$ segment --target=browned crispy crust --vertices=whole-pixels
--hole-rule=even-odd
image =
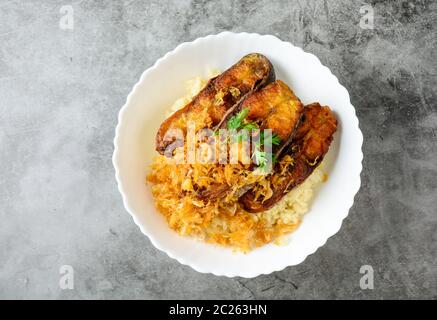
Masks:
[[[208,118],[205,124],[208,127],[213,127],[220,123],[230,109],[235,107],[247,94],[257,89],[274,80],[275,76],[273,67],[269,60],[263,55],[257,53],[253,53],[245,56],[227,70],[220,75],[210,80],[208,83],[192,101],[183,108],[176,112],[162,123],[156,135],[156,150],[163,155],[168,146],[177,139],[170,133],[172,129],[180,129],[185,135],[188,121],[198,118],[206,109]]]
[[[198,190],[197,195],[197,197],[201,200],[209,201],[213,201],[219,198],[223,197],[227,195],[231,189],[231,186],[225,183],[221,184],[222,183],[213,183],[208,189]]]
[[[292,143],[286,153],[290,155],[293,159],[293,163],[283,170],[285,165],[282,158],[276,166],[274,172],[270,177],[270,184],[274,194],[269,198],[263,201],[263,199],[255,199],[255,195],[253,191],[249,191],[242,196],[239,201],[248,212],[260,212],[270,209],[290,191],[302,183],[314,170],[321,162],[328,150],[337,126],[336,118],[328,106],[321,107],[319,103],[314,103],[305,107],[301,122]]]
[[[303,106],[299,99],[289,87],[282,80],[277,80],[260,90],[253,93],[242,102],[240,110],[248,108],[249,112],[247,118],[249,121],[260,122],[260,129],[271,129],[273,133],[278,135],[282,142],[286,142],[294,131],[303,111]]]

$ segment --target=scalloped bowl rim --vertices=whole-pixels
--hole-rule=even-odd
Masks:
[[[198,38],[193,41],[180,43],[177,47],[160,58],[149,68],[143,72],[139,80],[128,95],[125,103],[119,112],[117,125],[115,130],[114,149],[112,160],[115,170],[115,175],[119,192],[121,193],[124,206],[135,222],[143,234],[147,236],[153,245],[158,249],[164,252],[171,258],[175,259],[180,263],[188,266],[201,273],[211,273],[217,276],[238,277],[252,278],[260,275],[282,270],[289,266],[297,265],[303,262],[309,255],[313,254],[326,243],[328,239],[337,233],[340,229],[343,221],[347,216],[353,204],[355,197],[359,190],[361,183],[360,175],[362,170],[362,162],[363,156],[362,152],[363,136],[359,127],[359,122],[356,116],[355,110],[350,101],[350,97],[348,92],[339,82],[337,77],[325,66],[320,61],[316,56],[310,53],[306,52],[302,49],[293,45],[289,42],[283,41],[276,37],[271,35],[262,35],[255,33],[235,33],[226,31],[221,33]],[[153,70],[157,69],[165,60],[171,56],[178,54],[180,50],[187,46],[194,45],[200,42],[208,41],[212,38],[227,37],[227,36],[238,37],[252,37],[280,41],[282,45],[294,48],[309,56],[326,71],[330,73],[329,75],[344,92],[347,95],[348,107],[352,108],[354,125],[356,132],[356,142],[359,146],[359,153],[357,157],[359,164],[357,162],[358,175],[350,186],[352,198],[347,201],[343,215],[336,221],[336,225],[330,229],[318,244],[313,247],[306,255],[303,255],[291,262],[286,259],[274,266],[270,266],[269,270],[252,270],[243,272],[230,270],[220,270],[208,269],[195,264],[180,256],[175,252],[166,248],[149,233],[145,229],[139,221],[134,209],[132,209],[125,191],[124,181],[121,176],[119,168],[119,160],[120,154],[118,146],[120,141],[120,129],[124,121],[124,116],[133,95],[141,84]]]

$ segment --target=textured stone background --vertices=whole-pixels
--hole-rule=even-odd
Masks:
[[[0,298],[60,298],[65,299],[142,298],[218,298],[264,298],[273,299],[296,298],[437,298],[437,189],[436,26],[436,1],[369,1],[375,9],[375,30],[364,30],[359,27],[361,1],[170,1],[19,1],[0,0]],[[224,30],[256,32],[275,35],[317,55],[349,90],[364,136],[362,186],[349,215],[339,232],[301,265],[254,279],[231,279],[198,273],[158,252],[140,232],[124,209],[116,186],[111,159],[117,114],[127,95],[143,71],[179,43]],[[365,264],[371,264],[375,271],[375,290],[359,289],[359,267]],[[75,271],[75,290],[59,290],[59,266],[72,265]],[[60,9],[62,5],[73,5],[75,27],[73,31],[59,29]]]

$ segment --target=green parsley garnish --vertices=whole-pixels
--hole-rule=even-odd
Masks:
[[[278,135],[277,134],[273,134],[272,137],[272,144],[277,145],[279,145],[281,141]]]
[[[254,161],[261,170],[265,170],[268,163],[268,154],[266,151],[262,151],[262,148],[264,144],[264,133],[265,132],[261,131],[260,136],[260,140],[255,144],[254,148],[254,152],[252,156],[254,159]],[[280,139],[276,134],[272,134],[274,135],[267,138],[271,138],[272,142],[272,144],[278,145],[280,143]],[[272,164],[274,165],[277,161],[275,154],[271,154]]]
[[[227,128],[231,130],[240,130],[245,129],[249,131],[255,130],[259,128],[257,124],[252,122],[244,122],[249,113],[249,109],[245,108],[229,119],[227,124]],[[264,132],[265,131],[261,130],[260,135],[260,139],[255,144],[254,148],[254,152],[252,156],[256,164],[260,169],[264,169],[268,163],[268,154],[262,150],[264,143]],[[279,145],[281,141],[277,134],[270,135],[270,133],[267,138],[270,143],[274,145]],[[239,132],[235,137],[235,141],[241,141],[244,136],[247,140],[247,134],[243,134],[243,132]],[[276,158],[274,154],[272,154],[272,164],[276,163]]]
[[[229,119],[228,123],[227,124],[227,128],[231,130],[239,130],[243,126],[243,122],[244,120],[247,116],[249,112],[249,108],[245,108]]]
[[[267,155],[265,151],[262,151],[259,143],[258,142],[255,146],[253,155],[251,156],[254,158],[254,162],[256,163],[258,167],[264,168],[266,166],[267,162]]]

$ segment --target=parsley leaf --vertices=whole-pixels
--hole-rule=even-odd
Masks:
[[[253,155],[254,161],[257,165],[259,167],[265,167],[265,166],[267,163],[267,156],[266,152],[262,151],[261,150],[260,146],[257,144],[255,147],[255,149]]]
[[[278,145],[281,143],[281,139],[279,137],[276,133],[273,133],[273,135],[268,134],[267,137],[267,141],[272,144],[274,145]],[[265,134],[263,130],[260,133],[260,142],[263,146],[265,138]]]
[[[245,108],[229,119],[228,123],[227,124],[227,128],[231,130],[233,129],[236,130],[240,129],[243,124],[243,121],[247,116],[249,112],[249,108]]]
[[[267,158],[268,155],[267,152],[261,150],[261,149],[264,145],[264,140],[265,136],[264,131],[260,131],[260,139],[256,144],[254,148],[253,158],[258,167],[262,170],[266,169],[266,167],[269,162]],[[272,144],[279,145],[281,141],[279,137],[275,134],[272,135],[268,134],[267,139],[268,142],[270,140]],[[277,161],[276,155],[275,154],[271,154],[271,162],[273,166]]]
[[[239,128],[244,129],[253,130],[258,129],[258,127],[256,123],[248,123],[244,124]]]
[[[281,140],[277,134],[273,134],[272,137],[272,144],[277,145],[279,145],[281,141]]]
[[[227,128],[230,130],[238,130],[245,129],[249,131],[259,129],[258,124],[251,122],[244,123],[244,121],[247,117],[249,113],[249,109],[245,108],[230,118],[227,123]],[[255,163],[260,169],[264,169],[268,163],[267,152],[261,150],[264,145],[264,130],[260,130],[260,137],[259,141],[255,144],[254,151],[252,157]],[[278,135],[274,133],[275,134],[269,134],[267,138],[268,143],[275,145],[279,145],[281,141]],[[245,132],[240,132],[234,137],[234,141],[240,142],[243,138],[248,139],[247,131]],[[272,165],[278,161],[273,153],[272,156]]]

